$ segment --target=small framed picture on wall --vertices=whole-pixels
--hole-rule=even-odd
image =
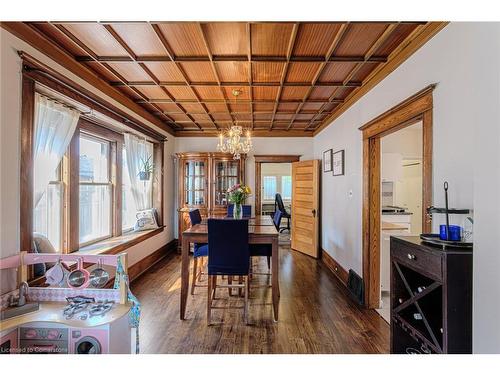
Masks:
[[[344,175],[345,171],[345,167],[344,158],[345,150],[341,150],[334,153],[333,152],[332,158],[332,162],[333,176],[337,176]]]
[[[323,166],[324,172],[328,172],[332,171],[332,149],[329,149],[323,153]]]

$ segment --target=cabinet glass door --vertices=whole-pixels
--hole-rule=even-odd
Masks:
[[[215,179],[214,184],[215,184],[214,191],[214,204],[217,206],[224,206],[228,204],[227,199],[227,189],[239,182],[239,161],[228,160],[230,161],[216,161],[214,165],[214,175]]]
[[[187,161],[184,166],[185,182],[184,180],[185,204],[188,206],[202,206],[206,204],[206,165],[204,161]]]

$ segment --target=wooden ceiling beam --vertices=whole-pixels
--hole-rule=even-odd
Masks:
[[[187,104],[200,103],[198,100],[190,99],[177,100],[168,98],[170,99],[149,99],[145,100],[143,99],[135,101],[137,104],[154,103],[173,103],[182,105],[183,103]],[[240,103],[290,103],[301,103],[301,100],[291,100],[287,99],[279,101],[274,100],[258,99],[254,99],[251,101],[248,99],[242,99],[237,101]],[[311,99],[307,102],[314,103],[343,103],[344,101],[340,99],[335,99],[331,101],[327,100],[317,99]],[[225,101],[225,99],[205,99],[200,101],[203,103],[218,103],[223,104]]]
[[[253,102],[252,104],[253,98],[253,88],[252,57],[252,51],[251,28],[251,24],[247,22],[246,25],[247,46],[248,68],[248,83],[250,87],[249,91],[251,103],[250,102],[251,125],[252,131],[254,128],[254,121]]]
[[[222,90],[220,77],[212,57],[212,53],[209,46],[205,33],[202,26],[200,22],[197,23],[197,24],[202,37],[202,40],[206,49],[213,72],[216,79],[216,82],[222,95],[224,95],[224,91]],[[228,103],[226,102],[225,104],[227,112],[228,112],[232,120],[234,121],[234,117],[230,114],[230,109]],[[215,124],[214,120],[210,114],[204,103],[200,103],[204,108],[207,114],[211,118],[214,123]]]
[[[273,82],[227,82],[222,83],[212,82],[191,82],[187,84],[184,82],[170,82],[158,81],[158,86],[187,87],[205,86],[218,87],[231,87],[235,86],[246,87],[277,87],[281,86],[286,87],[311,87],[311,90],[316,87],[358,87],[362,86],[362,82],[314,82],[312,85],[311,82],[291,82],[287,83]],[[109,84],[116,87],[123,86],[135,87],[136,86],[155,86],[157,85],[156,81],[110,81]]]
[[[185,83],[189,88],[193,95],[195,97],[206,113],[206,115],[210,118],[211,122],[216,129],[219,130],[219,127],[213,119],[205,105],[201,103],[201,100],[197,93],[191,85],[189,80],[185,72],[178,62],[175,62],[175,55],[172,50],[168,42],[162,32],[159,26],[154,24],[150,24],[155,34],[158,38],[160,42],[165,49],[168,55],[174,63],[178,71],[181,75]],[[200,130],[204,130],[198,124],[196,125],[200,127]]]
[[[314,76],[312,80],[312,84],[310,88],[297,108],[295,113],[291,120],[289,126],[288,124],[287,130],[291,129],[296,118],[301,110],[303,106],[309,98],[312,92],[314,87],[317,85],[319,78],[327,65],[327,63],[333,54],[346,32],[348,28],[349,23],[343,23],[340,27],[336,35],[328,49],[325,58],[325,62],[321,63]]]
[[[273,109],[273,113],[269,130],[272,130],[275,117],[276,113],[281,97],[283,89],[283,85],[285,81],[290,63],[290,59],[292,55],[295,44],[300,26],[300,23],[295,23],[293,27],[287,50],[287,59],[281,77],[280,82],[280,86],[278,90],[276,98],[276,102]]]
[[[389,37],[392,34],[399,24],[389,24],[382,34],[378,37],[365,54],[364,61],[367,61]],[[361,68],[367,62],[359,62],[355,66],[343,81],[344,84],[348,83]],[[312,118],[310,123],[306,129],[313,127],[315,121],[325,110],[328,103],[325,103],[319,110],[317,114]],[[329,100],[334,98],[338,89],[338,87],[332,94]]]
[[[80,62],[94,62],[92,61],[106,62],[182,62],[261,62],[265,63],[284,62],[288,61],[285,56],[263,56],[233,55],[212,55],[211,59],[206,56],[180,56],[172,58],[169,56],[136,56],[135,60],[127,56],[96,56],[93,59],[88,56],[75,56],[75,59]],[[326,62],[347,62],[355,63],[358,62],[387,62],[387,57],[383,56],[372,56],[367,60],[362,56],[331,56]],[[325,62],[325,59],[323,56],[291,56],[289,61],[294,62]]]
[[[110,24],[105,24],[103,26],[116,42],[117,41],[120,45],[128,54],[131,59],[135,62],[137,62],[137,57],[132,49],[128,45],[113,28]],[[159,85],[159,81],[155,75],[142,63],[138,63],[138,65],[153,81],[154,85]],[[154,103],[150,103],[151,106],[156,109],[159,113],[168,118],[172,122],[177,124],[177,122],[175,121],[158,106]],[[185,112],[183,113],[190,118],[193,122],[195,120],[187,114],[189,113]],[[170,94],[162,87],[161,88],[170,98]],[[133,87],[135,86],[131,85],[127,81],[127,86]],[[178,126],[182,129],[182,125]]]
[[[77,46],[83,50],[92,58],[97,58],[97,55],[89,48],[78,38],[66,28],[60,24],[52,24],[53,28],[54,27],[62,33],[68,38]],[[128,86],[127,82],[123,76],[122,76],[114,69],[106,63],[100,62],[95,60],[98,64],[113,75],[117,77],[123,83],[139,96],[139,97],[147,99],[147,98],[144,94],[134,87]],[[174,122],[171,118],[164,114],[163,113],[163,117],[167,120],[168,125],[175,130],[177,127]]]

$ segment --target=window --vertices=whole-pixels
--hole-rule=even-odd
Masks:
[[[274,200],[277,189],[276,176],[263,176],[263,180],[264,194],[263,199],[266,200]]]
[[[99,138],[82,133],[80,136],[79,175],[79,241],[80,245],[106,238],[112,236],[111,215],[111,204],[112,184],[110,180],[110,142]]]
[[[50,180],[49,184],[42,197],[34,209],[34,215],[33,224],[34,232],[44,235],[58,252],[62,252],[63,245],[62,241],[63,235],[62,227],[63,223],[63,184],[61,176],[62,174],[62,163],[61,163]]]
[[[286,200],[291,200],[292,190],[292,181],[291,176],[281,176],[281,194],[283,199]]]
[[[132,230],[136,221],[136,204],[134,198],[132,194],[132,186],[129,173],[126,154],[125,147],[123,147],[122,156],[122,220],[122,231],[126,232]]]

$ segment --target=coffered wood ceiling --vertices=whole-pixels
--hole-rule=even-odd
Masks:
[[[303,22],[287,23],[226,22],[30,22],[23,25],[55,45],[69,56],[161,121],[163,127],[178,136],[213,135],[236,122],[253,130],[258,135],[282,135],[311,136],[340,114],[442,28],[445,23],[407,22],[381,22],[323,23]],[[231,93],[233,89],[243,90],[236,102]]]

